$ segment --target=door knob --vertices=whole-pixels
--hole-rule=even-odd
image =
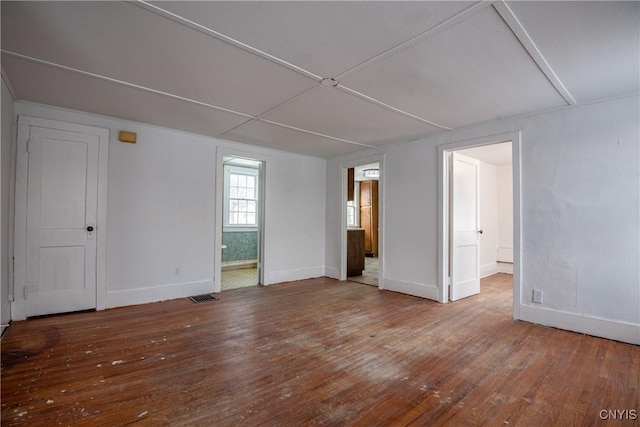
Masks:
[[[481,229],[479,230],[478,231],[479,234],[483,234],[483,230]]]
[[[95,229],[94,228],[93,226],[89,226],[85,229],[89,232],[91,232]]]

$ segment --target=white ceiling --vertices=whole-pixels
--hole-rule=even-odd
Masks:
[[[512,165],[512,142],[504,142],[502,143],[480,146],[456,151],[456,152],[495,166],[505,166]]]
[[[640,90],[640,2],[383,2],[243,2],[2,2],[2,69],[17,98],[188,131],[229,140],[328,158],[375,146],[410,140],[490,120],[636,93]]]

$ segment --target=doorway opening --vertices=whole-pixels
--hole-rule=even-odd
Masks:
[[[381,288],[380,273],[381,252],[380,237],[380,210],[381,204],[380,167],[381,161],[373,161],[347,168],[346,211],[347,238],[346,255],[346,278],[351,281]]]
[[[444,145],[439,148],[442,175],[441,179],[439,203],[439,230],[441,235],[439,249],[442,261],[439,265],[439,302],[455,301],[481,292],[481,282],[490,286],[508,286],[512,294],[514,319],[519,317],[520,285],[520,199],[519,134],[514,133],[493,137],[483,138]]]
[[[223,188],[222,211],[222,226],[220,252],[220,282],[222,291],[232,289],[257,285],[261,283],[260,274],[260,267],[263,194],[263,165],[261,161],[232,155],[225,155],[222,159]]]

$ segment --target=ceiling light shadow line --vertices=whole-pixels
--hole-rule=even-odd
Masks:
[[[371,103],[387,110],[421,122],[444,130],[453,130],[453,128],[442,125],[423,118],[384,103],[380,101],[368,96],[349,88],[342,85],[339,85],[335,88],[356,97],[360,98],[360,99]]]
[[[0,53],[4,54],[43,65],[65,70],[86,76],[114,83],[136,89],[160,95],[216,110],[248,118],[255,118],[251,115],[215,105],[174,94],[143,86],[117,79],[90,72],[63,65],[25,55],[2,49],[0,49]]]
[[[257,115],[252,119],[244,122],[224,132],[220,135],[221,137],[242,127],[250,124],[256,121],[262,119],[266,115],[278,110],[289,104],[298,98],[312,90],[320,86],[319,84],[311,87],[274,106],[263,112]]]
[[[493,4],[494,8],[504,21],[532,59],[543,73],[551,84],[569,105],[576,105],[577,101],[573,97],[553,70],[540,51],[535,44],[533,40],[515,14],[504,0]]]
[[[337,80],[341,79],[396,52],[420,41],[430,36],[432,36],[448,28],[457,22],[466,18],[476,13],[485,8],[489,7],[493,3],[483,0],[473,5],[420,34],[398,45],[388,49],[361,63],[350,69],[339,74],[334,77]]]
[[[235,47],[298,73],[304,76],[312,79],[318,81],[322,80],[322,77],[284,60],[254,47],[225,35],[207,27],[164,9],[160,7],[149,3],[143,0],[127,1],[127,3],[140,7],[148,11],[152,12],[204,34]]]
[[[357,142],[335,137],[305,129],[299,128],[281,123],[265,119],[259,119],[259,121],[288,129],[297,131],[312,135],[318,136],[336,141],[368,148],[376,148],[376,146]]]

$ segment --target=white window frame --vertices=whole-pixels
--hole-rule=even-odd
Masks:
[[[233,165],[224,165],[224,187],[223,210],[224,231],[254,231],[258,229],[259,225],[260,206],[259,203],[259,191],[260,185],[259,174],[259,170],[260,169]],[[243,224],[230,224],[229,221],[230,177],[231,174],[253,176],[255,179],[255,198],[250,200],[254,200],[256,204],[255,225]]]
[[[360,186],[360,182],[356,181],[354,184],[354,190],[353,201],[347,201],[347,219],[346,219],[348,227],[360,227],[360,210],[359,206]],[[354,223],[350,224],[348,220],[348,214],[349,208],[353,208],[354,212]]]

